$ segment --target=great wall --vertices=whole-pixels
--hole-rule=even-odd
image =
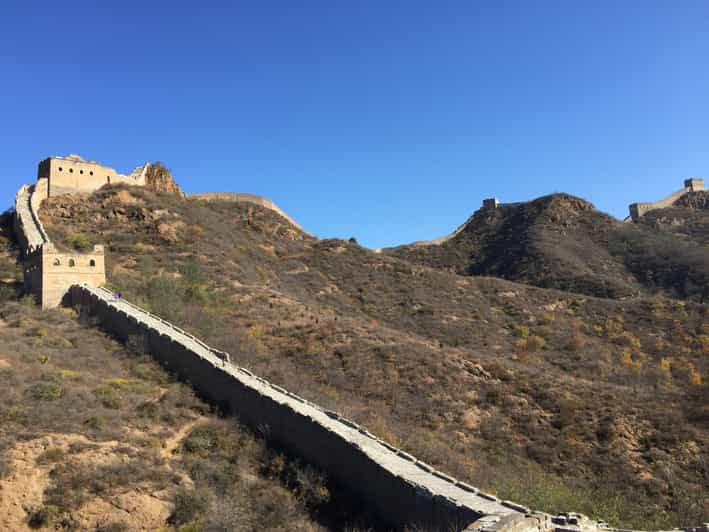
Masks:
[[[575,513],[552,515],[534,511],[513,502],[502,500],[434,469],[429,465],[379,439],[364,428],[335,412],[328,411],[231,363],[228,354],[210,347],[192,335],[164,320],[122,299],[115,299],[112,293],[100,286],[106,281],[103,248],[98,246],[89,254],[58,253],[47,235],[38,216],[40,203],[51,194],[52,175],[42,176],[42,162],[37,185],[24,185],[18,190],[15,203],[15,228],[25,264],[25,289],[36,296],[45,309],[62,303],[94,317],[103,328],[123,341],[138,337],[153,357],[190,384],[204,397],[260,432],[268,439],[323,470],[331,477],[370,506],[384,521],[397,528],[415,524],[443,530],[461,530],[485,532],[576,532],[614,529]],[[709,523],[698,527],[681,529],[687,532],[709,532]],[[90,171],[96,171],[99,163],[85,163]],[[84,191],[98,186],[83,183],[80,188]],[[59,193],[72,193],[66,188]]]

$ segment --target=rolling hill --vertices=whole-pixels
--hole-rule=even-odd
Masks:
[[[454,237],[439,244],[401,246],[385,250],[387,254],[419,264],[455,272],[462,275],[483,275],[499,277],[545,288],[554,288],[577,293],[617,299],[662,293],[667,296],[705,301],[709,298],[709,249],[705,246],[709,236],[709,213],[704,202],[693,199],[705,197],[703,192],[688,193],[671,208],[652,211],[637,224],[620,222],[598,211],[587,201],[564,194],[553,194],[525,203],[501,205],[494,209],[480,209]]]
[[[82,249],[99,242],[107,245],[108,282],[126,297],[231,353],[237,363],[323,406],[344,413],[373,432],[451,474],[538,509],[580,511],[618,525],[654,528],[694,524],[708,520],[709,450],[708,370],[709,334],[706,299],[707,250],[696,242],[702,237],[702,216],[696,207],[675,206],[692,212],[691,237],[680,238],[649,223],[626,225],[596,211],[589,202],[563,194],[477,213],[455,237],[439,245],[401,247],[377,253],[341,239],[315,240],[270,208],[241,201],[203,200],[114,185],[90,195],[50,198],[39,213],[55,244]]]

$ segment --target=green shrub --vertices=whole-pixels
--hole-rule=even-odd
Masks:
[[[188,453],[203,455],[210,453],[216,450],[223,444],[222,440],[226,437],[218,427],[210,426],[202,426],[194,429],[190,432],[183,442],[183,449]]]
[[[99,430],[103,427],[105,423],[105,419],[101,416],[92,416],[84,421],[84,425],[90,428],[95,430]]]
[[[60,514],[60,509],[54,505],[47,505],[37,509],[30,510],[29,514],[28,525],[32,528],[46,528],[52,526]]]
[[[209,494],[201,490],[196,491],[192,490],[181,489],[176,493],[174,501],[175,508],[169,520],[171,524],[180,525],[184,525],[193,522],[205,513],[209,505]]]
[[[28,389],[28,393],[34,400],[51,401],[57,400],[62,397],[64,393],[62,386],[58,383],[54,382],[42,382],[31,386]]]
[[[93,249],[93,244],[88,236],[82,233],[72,233],[68,235],[66,240],[68,245],[74,249],[81,252],[85,252],[89,251]]]

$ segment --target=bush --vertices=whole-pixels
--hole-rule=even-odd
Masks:
[[[72,233],[67,236],[67,244],[71,247],[77,251],[84,252],[89,251],[93,249],[93,244],[88,236],[82,233]]]
[[[194,521],[202,516],[206,511],[209,505],[209,494],[201,490],[196,491],[181,489],[176,493],[174,501],[175,507],[173,513],[170,517],[169,522],[175,525],[183,525]]]
[[[64,451],[60,448],[54,447],[48,449],[37,457],[37,463],[41,465],[59,462],[63,460],[65,456]]]
[[[62,397],[64,393],[62,386],[58,383],[54,382],[41,382],[43,383],[38,383],[29,387],[27,391],[30,396],[31,397],[36,400],[47,401],[54,401]]]
[[[60,511],[58,507],[54,505],[47,505],[45,506],[34,510],[30,510],[28,524],[32,528],[46,528],[52,526],[60,514]]]

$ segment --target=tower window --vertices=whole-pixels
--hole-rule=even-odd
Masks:
[[[94,173],[95,172],[91,171],[89,173],[92,177]]]
[[[83,174],[84,173],[83,168],[81,171],[80,169],[80,174]]]
[[[53,265],[55,266],[59,266],[61,265],[61,261],[57,258],[55,260],[54,258]]]
[[[96,260],[92,259],[89,261],[89,265],[92,267],[95,267],[96,265],[95,261]]]
[[[74,259],[70,259],[68,265],[69,263],[69,267],[75,267],[75,263]]]
[[[73,169],[71,167],[69,170],[70,173],[73,173]]]
[[[63,169],[62,167],[59,167],[58,170],[59,171],[61,172]]]

